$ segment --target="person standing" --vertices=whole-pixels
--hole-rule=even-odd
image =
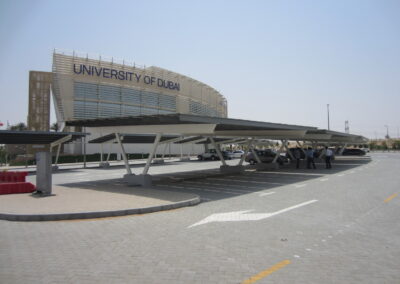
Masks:
[[[313,151],[312,147],[308,147],[308,150],[306,151],[307,163],[307,168],[310,169],[311,169],[311,164],[313,167],[313,169],[317,169],[316,168],[314,160],[314,149]]]
[[[331,163],[332,158],[333,154],[333,151],[327,147],[325,147],[325,157],[326,169],[330,169],[332,168]]]
[[[298,148],[297,146],[294,150],[293,155],[296,160],[296,169],[299,169],[301,154],[299,146]]]

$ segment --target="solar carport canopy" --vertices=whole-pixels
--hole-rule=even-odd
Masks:
[[[136,134],[127,134],[121,133],[120,135],[122,143],[133,144],[139,143],[138,144],[154,143],[156,138],[156,135]],[[97,143],[102,144],[100,143],[115,142],[116,144],[116,137],[114,133],[106,135],[91,140],[87,143],[91,143],[93,144]],[[161,137],[160,142],[168,142],[169,140],[173,140],[177,138],[179,138],[179,136],[170,135],[166,135]]]
[[[67,126],[80,126],[101,128],[105,133],[145,134],[157,133],[183,135],[202,136],[248,137],[255,136],[270,137],[276,139],[288,139],[292,137],[300,137],[305,135],[308,130],[317,130],[317,128],[313,127],[283,124],[235,119],[212,117],[208,117],[184,114],[168,114],[164,115],[136,116],[99,119],[79,120],[65,122]]]
[[[61,139],[69,137],[64,143],[73,141],[83,137],[87,134],[84,133],[68,132],[61,132],[39,131],[28,131],[24,130],[22,131],[0,130],[0,144],[51,144]]]

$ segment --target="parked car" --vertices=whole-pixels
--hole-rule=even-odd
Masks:
[[[226,160],[230,160],[234,158],[234,156],[233,152],[229,151],[221,151],[224,159]]]
[[[198,155],[198,159],[201,160],[206,160],[210,159],[211,160],[215,160],[219,159],[218,155],[215,149],[211,149],[202,154]]]
[[[299,149],[300,155],[300,159],[305,159],[305,154],[303,150],[301,149]],[[293,157],[294,157],[295,150],[298,148],[289,148],[289,150]],[[291,157],[287,152],[286,155],[285,155],[287,159],[291,159]]]
[[[257,155],[263,163],[270,163],[275,159],[277,152],[271,149],[267,149],[265,150],[255,150],[257,154]],[[252,152],[249,152],[245,159],[245,161],[253,165],[257,163],[257,161]],[[281,165],[282,165],[286,162],[288,162],[288,160],[285,156],[281,155],[278,156],[277,163]]]
[[[366,154],[366,152],[361,149],[357,148],[348,148],[344,149],[344,150],[342,154],[343,155],[347,156],[350,155],[362,156]]]
[[[219,157],[215,149],[211,149],[206,152],[202,154],[198,155],[198,159],[201,160],[219,160]],[[221,151],[222,154],[224,159],[229,160],[233,158],[233,153],[229,151]]]
[[[244,151],[240,150],[235,150],[237,151],[233,151],[232,159],[233,158],[240,158],[244,155]]]

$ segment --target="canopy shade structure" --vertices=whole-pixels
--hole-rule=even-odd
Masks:
[[[66,132],[59,132],[37,131],[20,131],[0,130],[0,144],[27,144],[25,145],[34,144],[51,144],[61,139],[69,137],[70,138],[63,143],[71,142],[75,140],[83,137],[87,135],[86,133]]]
[[[77,120],[65,122],[67,126],[75,126],[96,127],[107,133],[113,133],[117,132],[121,133],[140,134],[156,133],[171,134],[175,134],[187,136],[217,136],[235,137],[262,136],[269,135],[276,138],[285,137],[289,135],[295,136],[304,135],[305,131],[318,128],[312,127],[265,122],[214,117],[210,117],[182,114],[167,114],[165,115],[137,116],[84,120]],[[296,134],[291,131],[298,131]]]
[[[128,134],[120,133],[121,142],[125,144],[145,144],[150,143],[150,144],[154,143],[155,139],[156,139],[156,135],[148,134]],[[115,133],[105,135],[94,139],[89,141],[88,143],[95,144],[108,143],[113,142],[117,143]],[[161,137],[160,142],[167,142],[171,140],[173,140],[180,137],[181,136],[165,135]]]
[[[96,128],[96,132],[110,134],[91,140],[90,143],[105,143],[106,141],[117,142],[121,148],[127,171],[126,179],[128,183],[144,185],[151,184],[151,178],[148,174],[149,167],[156,152],[158,145],[162,143],[176,143],[180,144],[191,143],[211,143],[215,149],[222,163],[221,170],[227,172],[234,173],[243,171],[243,162],[247,152],[242,157],[237,166],[230,166],[226,164],[220,149],[220,145],[226,143],[246,143],[248,151],[256,141],[262,139],[281,140],[282,142],[279,152],[285,148],[288,152],[288,140],[319,142],[329,144],[334,141],[339,141],[343,144],[350,143],[355,143],[366,140],[362,137],[338,132],[318,129],[314,127],[235,119],[215,117],[209,117],[186,114],[165,114],[163,115],[135,116],[67,121],[66,126],[75,126]],[[123,147],[123,143],[154,143],[142,174],[137,176],[132,173]],[[273,162],[275,163],[278,156],[277,154]]]
[[[167,114],[163,115],[134,116],[98,119],[66,121],[66,126],[82,126],[91,127],[118,126],[141,125],[162,125],[185,124],[214,124],[218,127],[214,130],[218,131],[227,130],[265,130],[288,129],[316,129],[318,128],[303,126],[282,124],[266,122],[244,120],[214,117],[210,117],[184,114]]]

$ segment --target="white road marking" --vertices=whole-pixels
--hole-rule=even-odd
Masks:
[[[308,184],[296,184],[298,185],[294,185],[294,187],[299,188],[304,187]]]
[[[300,256],[298,255],[294,255],[295,258],[300,258]]]
[[[320,181],[324,182],[330,180],[327,178],[324,178],[320,179]]]
[[[339,174],[336,176],[340,177],[345,176],[345,174]]]
[[[263,192],[265,193],[260,193],[259,197],[260,195],[260,197],[270,195],[276,193],[274,192]]]
[[[310,200],[278,211],[270,213],[248,213],[254,210],[233,211],[235,212],[219,213],[213,214],[196,223],[189,226],[188,228],[194,227],[200,225],[212,222],[217,222],[240,221],[256,221],[268,218],[283,213],[296,209],[300,207],[308,205],[318,201],[319,200]]]
[[[257,181],[251,180],[239,179],[241,180],[235,179],[234,182],[242,182],[249,183],[262,184],[266,184],[283,185],[287,185],[284,183],[269,182]],[[213,180],[226,181],[231,182],[232,184],[233,180],[231,179],[214,178],[212,178]]]

